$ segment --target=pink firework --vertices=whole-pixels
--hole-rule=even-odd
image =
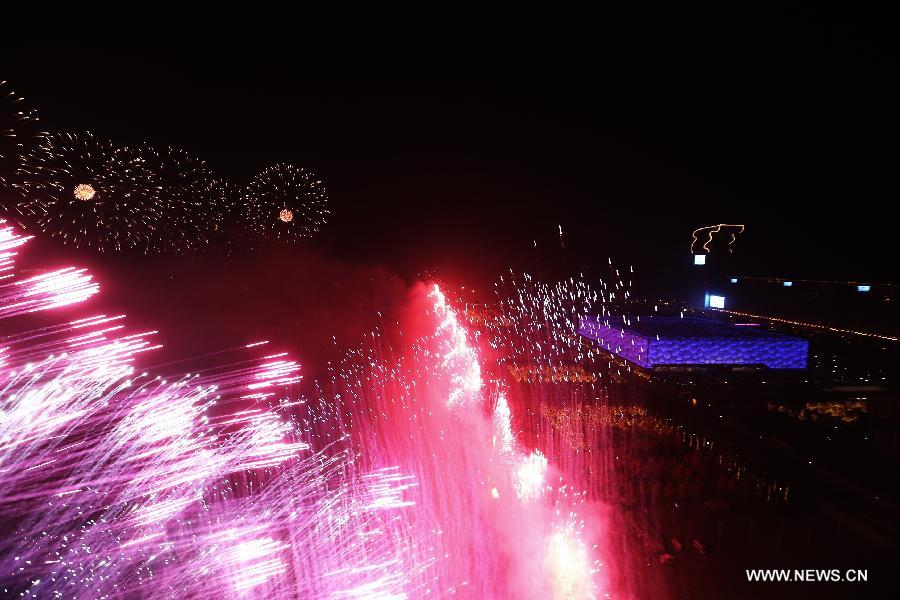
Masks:
[[[327,393],[300,395],[300,365],[278,351],[167,379],[139,370],[140,355],[154,349],[153,332],[128,333],[122,316],[94,315],[8,335],[0,353],[0,468],[5,484],[0,491],[0,588],[25,597],[67,596],[82,597],[348,598],[442,596],[544,598],[593,597],[606,589],[580,516],[584,496],[568,489],[542,454],[525,450],[514,434],[511,411],[500,385],[483,380],[480,356],[455,311],[437,286],[413,294],[422,308],[414,317],[431,332],[395,353],[379,345],[377,333],[363,350],[348,352]],[[0,316],[9,317],[86,302],[99,288],[82,269],[65,269],[19,281],[13,274],[15,251],[28,240],[9,228],[0,230],[0,260],[6,276],[0,287]],[[252,342],[234,352],[251,353],[266,342]]]

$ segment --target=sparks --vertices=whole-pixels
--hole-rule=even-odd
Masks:
[[[94,199],[96,195],[96,191],[91,185],[87,184],[79,184],[75,186],[74,193],[75,198],[82,201],[89,201]]]

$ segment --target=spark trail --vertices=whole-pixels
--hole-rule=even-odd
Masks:
[[[330,380],[309,398],[299,393],[300,365],[278,352],[254,358],[260,343],[247,344],[233,361],[170,379],[139,370],[141,355],[156,348],[152,332],[128,333],[122,316],[95,315],[8,334],[0,346],[0,499],[0,590],[22,597],[400,598],[430,596],[541,598],[588,598],[604,593],[606,586],[582,516],[585,495],[566,486],[541,452],[527,450],[517,441],[503,387],[484,379],[480,353],[440,289],[435,286],[416,295],[416,317],[429,333],[394,351],[376,333],[362,350],[348,352]],[[24,312],[45,312],[50,323],[55,309],[87,301],[100,289],[84,270],[66,269],[22,280],[13,275],[15,253],[28,239],[0,225],[0,312],[13,326]]]

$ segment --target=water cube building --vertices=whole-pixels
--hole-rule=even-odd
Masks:
[[[632,318],[624,323],[622,318],[589,316],[581,318],[578,333],[596,342],[610,352],[644,369],[653,370],[661,367],[714,365],[749,366],[772,369],[805,369],[807,365],[808,344],[807,340],[765,330],[752,324],[741,325],[699,318],[648,317]]]

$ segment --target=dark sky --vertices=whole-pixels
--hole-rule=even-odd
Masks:
[[[271,161],[289,161],[320,171],[328,183],[333,219],[316,244],[329,256],[355,263],[380,264],[407,277],[429,267],[481,282],[508,267],[535,269],[536,255],[547,264],[558,259],[558,224],[565,230],[567,265],[584,269],[612,258],[635,265],[645,282],[676,285],[686,263],[692,228],[722,221],[748,224],[734,254],[735,269],[748,274],[896,281],[893,208],[898,197],[898,56],[887,16],[812,13],[633,13],[353,13],[261,15],[227,23],[156,16],[123,24],[110,17],[51,18],[32,33],[22,28],[6,39],[1,77],[40,108],[43,120],[53,129],[88,129],[127,143],[147,138],[188,148],[239,184]]]

